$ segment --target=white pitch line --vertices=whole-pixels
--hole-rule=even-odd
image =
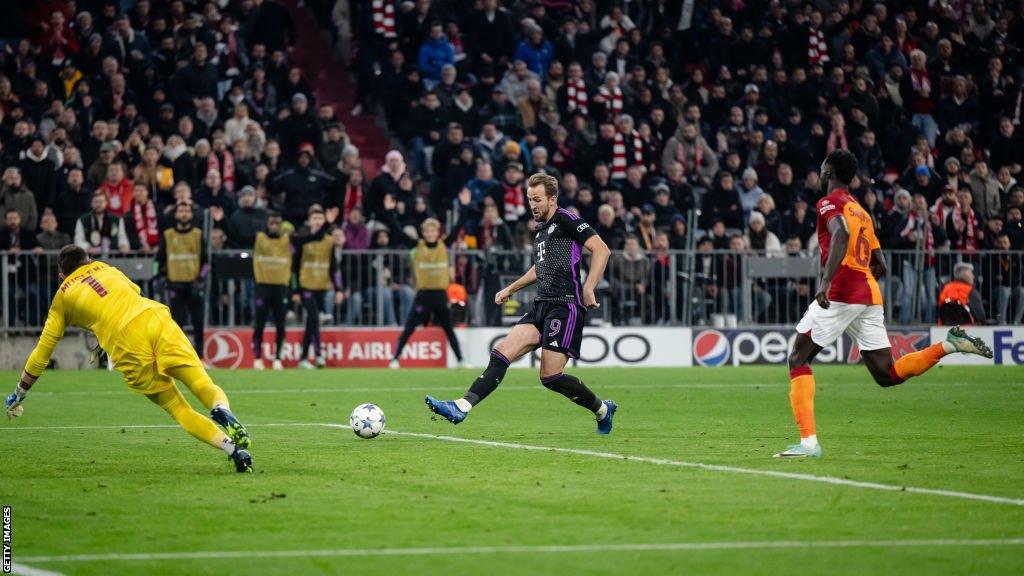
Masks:
[[[0,431],[16,431],[20,430],[31,431],[44,431],[79,430],[132,429],[151,429],[180,428],[179,424],[153,424],[131,425],[77,425],[55,426],[20,426],[16,424],[12,424],[7,426],[0,426]],[[326,424],[319,423],[284,422],[282,423],[247,423],[246,427],[301,427],[305,426],[320,427],[326,426]]]
[[[512,449],[531,451],[564,453],[608,459],[646,463],[655,465],[702,469],[710,471],[763,476],[893,492],[906,492],[963,499],[1018,506],[1024,506],[1024,499],[1020,499],[965,492],[851,480],[829,476],[820,476],[802,473],[739,467],[606,452],[475,439],[433,434],[387,430],[385,434]],[[51,430],[177,428],[177,424],[157,424],[153,425],[129,425],[123,426],[107,425],[59,426],[0,426],[0,431],[31,430],[42,431]],[[316,423],[287,422],[283,423],[250,424],[251,427],[323,427],[349,429],[347,425],[331,423]]]
[[[307,393],[359,393],[374,392],[379,393],[402,392],[466,391],[466,386],[430,386],[391,388],[383,387],[339,387],[328,388],[307,388],[291,389],[269,388],[249,388],[237,389],[227,388],[226,392],[231,395],[242,394],[284,394]],[[643,385],[625,384],[599,384],[594,386],[601,389],[626,389],[633,390],[656,389],[677,389],[734,388],[739,389],[759,387],[789,386],[788,380],[769,383],[688,383]],[[88,391],[75,390],[71,391],[46,391],[32,392],[32,396],[72,396],[117,395],[125,394],[126,390],[108,390]],[[543,388],[538,381],[537,386],[508,385],[499,387],[503,391],[535,391]]]
[[[431,434],[387,430],[386,434],[472,444],[493,447],[532,451],[555,452],[609,459],[648,463],[658,465],[701,469],[710,471],[771,477],[894,492],[906,492],[964,499],[1019,506],[1024,506],[1024,499],[1020,499],[965,492],[859,481],[829,476],[819,476],[810,474],[729,466],[605,452],[557,447],[529,445],[516,443],[483,440]],[[339,424],[324,424],[329,427],[349,428]]]
[[[711,551],[722,550],[883,548],[936,547],[987,547],[1024,545],[1024,538],[1001,539],[932,539],[884,540],[773,541],[691,542],[622,544],[549,545],[388,548],[285,550],[226,551],[84,554],[25,557],[25,561],[38,563],[179,560],[336,557],[460,555],[527,554],[553,554],[607,552]]]
[[[387,393],[416,392],[465,391],[467,386],[426,386],[391,388],[381,386],[367,387],[346,387],[341,386],[328,388],[297,388],[293,389],[267,388],[225,388],[229,395],[265,394],[338,393]],[[789,387],[789,382],[783,379],[775,382],[711,383],[626,384],[595,384],[594,388],[602,390],[609,389],[619,389],[635,391],[662,389],[742,389],[766,387]],[[58,391],[33,391],[31,396],[72,396],[123,395],[126,389],[86,391],[80,390]],[[920,382],[914,387],[935,386],[949,387],[954,386],[968,386],[976,387],[986,383],[956,382],[936,383]],[[539,382],[536,386],[512,385],[499,386],[501,391],[533,391],[541,389]],[[991,384],[1016,386],[1024,384],[1024,382],[999,382]]]
[[[27,576],[64,576],[63,574],[58,572],[36,568],[16,562],[12,563],[12,573],[16,575]]]

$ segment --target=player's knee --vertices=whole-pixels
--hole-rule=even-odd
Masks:
[[[808,363],[804,357],[796,351],[795,351],[788,356],[788,365],[790,369],[806,366]]]
[[[894,381],[888,370],[884,371],[880,370],[872,370],[872,374],[875,381],[879,386],[885,388],[894,386],[900,383],[899,381]]]
[[[544,387],[557,392],[560,390],[560,381],[563,375],[562,371],[546,371],[542,370],[540,374],[540,382]]]

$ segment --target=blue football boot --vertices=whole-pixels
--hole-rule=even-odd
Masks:
[[[447,420],[453,424],[459,424],[467,417],[468,413],[460,409],[454,401],[440,401],[428,395],[424,398],[426,404],[432,412]]]
[[[597,433],[599,434],[606,435],[611,433],[613,425],[613,419],[614,415],[617,410],[617,405],[614,401],[606,400],[602,403],[607,407],[607,411],[605,417],[597,422]]]

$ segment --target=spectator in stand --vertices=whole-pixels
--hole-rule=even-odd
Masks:
[[[97,191],[106,194],[110,213],[121,218],[128,211],[132,197],[132,182],[126,177],[124,165],[119,162],[112,162],[107,168],[106,178]]]
[[[82,168],[74,168],[67,172],[66,181],[59,186],[55,204],[55,211],[59,230],[73,232],[78,219],[81,215],[90,210],[92,192],[85,186]]]
[[[315,151],[322,141],[321,127],[316,117],[310,112],[308,98],[302,93],[296,93],[291,99],[291,112],[281,123],[279,131],[279,141],[281,149],[283,162],[288,165],[294,165],[297,161],[301,148],[307,144],[312,145]]]
[[[173,193],[174,179],[173,169],[166,164],[160,162],[160,150],[153,146],[146,148],[142,156],[142,161],[134,167],[132,180],[135,185],[141,184],[147,188],[154,201],[169,202]]]
[[[370,239],[370,232],[366,225],[362,207],[354,207],[350,212],[343,226],[345,234],[345,240],[344,245],[347,250],[365,250],[369,247]]]
[[[149,190],[146,185],[137,182],[133,187],[133,197],[128,211],[125,216],[125,226],[132,249],[154,254],[159,247],[160,241],[159,216],[155,203],[149,196]]]
[[[34,193],[38,211],[49,207],[53,207],[56,193],[56,165],[48,158],[44,139],[40,137],[34,137],[19,164],[23,180],[26,187]]]
[[[678,128],[673,137],[669,139],[665,146],[661,161],[662,170],[668,173],[672,163],[676,162],[682,165],[684,175],[691,186],[708,189],[718,169],[718,159],[714,152],[704,139],[699,133],[696,124],[685,123]]]
[[[655,226],[660,229],[664,229],[670,227],[674,218],[680,215],[675,206],[671,204],[671,198],[669,186],[663,182],[653,185],[654,198],[653,207],[656,215],[655,222]],[[584,218],[589,221],[593,219]]]
[[[45,212],[41,218],[40,225],[40,231],[36,237],[40,247],[48,251],[58,251],[65,246],[71,243],[70,237],[67,233],[58,230],[58,222],[56,216],[51,212]],[[57,275],[52,273],[56,268],[57,260],[54,258],[47,261],[51,264],[49,278],[56,281]]]
[[[326,191],[337,184],[334,178],[312,166],[314,159],[314,152],[310,149],[306,149],[299,152],[297,164],[292,168],[284,171],[274,178],[272,185],[274,189],[283,192],[286,200],[283,205],[283,215],[286,221],[291,222],[296,228],[300,227],[307,217],[309,209],[314,205],[323,205]]]
[[[21,214],[15,209],[8,207],[5,211],[5,225],[0,236],[0,251],[11,251],[16,257],[21,251],[39,253],[43,250],[39,245],[35,232],[27,227],[22,226]],[[16,273],[17,265],[11,270],[12,274]]]
[[[443,24],[435,20],[429,24],[429,37],[419,49],[418,63],[424,84],[428,90],[432,90],[440,81],[442,66],[455,64],[455,50],[445,35]]]
[[[36,230],[38,221],[37,205],[34,194],[24,185],[20,168],[10,167],[3,172],[3,184],[0,188],[0,201],[5,213],[13,209],[19,213],[19,227],[31,231]]]
[[[383,206],[386,197],[390,196],[394,198],[399,195],[399,182],[401,178],[407,171],[407,166],[401,152],[397,150],[390,150],[385,157],[385,163],[381,168],[380,173],[372,182],[363,202],[363,208],[368,219],[375,220],[384,212]]]
[[[0,250],[10,253],[7,258],[8,288],[3,297],[7,299],[7,307],[10,312],[10,326],[16,326],[20,323],[26,326],[38,326],[42,306],[46,305],[40,301],[39,262],[37,256],[43,252],[34,231],[22,226],[20,213],[11,207],[5,211],[5,225],[0,234]]]
[[[757,172],[752,168],[748,168],[743,172],[742,181],[742,185],[739,191],[741,205],[745,217],[749,217],[751,213],[757,206],[761,198],[765,194],[759,185]]]
[[[1024,318],[1024,258],[1019,253],[1015,254],[1010,252],[1012,248],[1009,236],[1005,234],[998,234],[995,241],[995,248],[1001,252],[996,256],[996,271],[991,281],[995,284],[997,293],[995,319],[1001,324],[1020,324]]]
[[[545,38],[543,29],[538,25],[529,29],[525,38],[518,44],[514,57],[515,61],[523,61],[528,69],[542,78],[547,76],[549,67],[554,58],[554,49],[551,43]]]
[[[510,162],[505,166],[503,180],[497,185],[492,187],[488,195],[492,197],[500,208],[504,220],[514,227],[525,216],[527,211],[523,181],[524,176],[522,165],[516,162]]]
[[[718,177],[719,181],[716,187],[704,195],[702,200],[701,227],[710,228],[714,219],[721,219],[728,228],[743,229],[743,213],[742,204],[739,194],[734,186],[733,175],[728,172],[723,172]]]
[[[256,190],[251,186],[245,186],[238,193],[238,207],[225,221],[223,227],[230,247],[234,249],[252,249],[255,244],[257,233],[266,232],[267,226],[268,212],[264,209],[256,206]]]
[[[613,323],[622,324],[629,320],[641,321],[644,314],[650,314],[650,301],[651,263],[641,246],[639,237],[633,233],[626,237],[623,251],[613,256],[609,267],[612,275],[611,283],[613,306]]]
[[[624,222],[616,216],[613,208],[607,204],[602,204],[598,210],[598,221],[594,228],[598,234],[610,249],[614,251],[621,250],[625,244],[626,234],[626,227]]]
[[[108,204],[107,195],[101,191],[97,191],[92,195],[90,212],[81,216],[76,224],[74,239],[74,243],[93,255],[103,255],[115,250],[122,252],[127,252],[131,250],[130,240],[123,219],[108,211]]]

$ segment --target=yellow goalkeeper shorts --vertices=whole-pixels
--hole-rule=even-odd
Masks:
[[[144,311],[126,325],[122,335],[107,352],[115,369],[122,373],[129,389],[147,395],[161,392],[174,386],[173,380],[168,373],[170,369],[183,366],[201,367],[202,363],[192,344],[180,327],[173,319],[165,306]]]

